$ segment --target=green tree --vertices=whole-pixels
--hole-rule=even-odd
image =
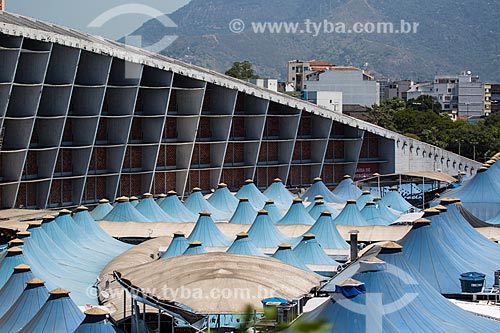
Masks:
[[[253,67],[253,66],[249,61],[245,60],[241,62],[234,62],[232,67],[224,73],[226,74],[226,75],[243,80],[257,79],[260,77],[259,76],[255,74]]]
[[[424,112],[430,110],[438,114],[442,113],[442,107],[440,103],[433,97],[429,95],[422,95],[415,99],[410,99],[407,104],[408,107],[415,110]]]

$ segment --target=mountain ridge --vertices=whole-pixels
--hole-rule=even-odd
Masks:
[[[443,0],[437,3],[430,0],[415,1],[403,0],[396,2],[389,0],[318,0],[313,3],[303,0],[248,1],[238,0],[194,0],[168,16],[179,26],[175,28],[165,28],[156,20],[150,20],[133,34],[142,36],[145,46],[153,44],[166,35],[179,35],[178,39],[161,53],[181,60],[223,72],[236,61],[248,60],[254,64],[260,76],[285,78],[287,61],[293,59],[321,59],[340,65],[350,65],[368,69],[377,76],[398,79],[431,80],[435,74],[450,74],[455,75],[464,70],[471,70],[485,81],[500,81],[500,42],[500,25],[496,23],[496,13],[500,12],[500,2],[463,0],[459,1]],[[258,34],[251,31],[251,22],[304,22],[305,18],[315,22],[345,22],[348,26],[355,22],[393,22],[397,28],[401,20],[420,23],[416,34],[320,34],[317,38],[307,34]],[[234,19],[242,19],[246,24],[246,30],[239,34],[231,33],[229,23]]]

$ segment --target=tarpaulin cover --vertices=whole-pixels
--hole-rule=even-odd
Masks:
[[[198,213],[195,214],[185,207],[183,203],[179,200],[178,196],[174,193],[169,193],[165,199],[162,202],[160,206],[163,210],[173,218],[175,222],[196,222],[198,218]]]
[[[268,198],[274,201],[275,204],[282,210],[287,210],[293,202],[294,196],[290,191],[288,191],[281,181],[276,180],[264,191],[264,195]]]
[[[306,224],[310,225],[314,224],[315,220],[308,213],[301,200],[296,199],[288,211],[285,215],[281,220],[276,223],[281,224]]]
[[[357,285],[346,285],[340,286],[342,285],[336,285],[335,290],[336,293],[341,293],[344,297],[349,298],[350,298],[367,293],[366,292],[366,288],[365,284],[361,284]]]
[[[226,212],[231,213],[231,215],[235,211],[239,201],[229,190],[226,186],[219,186],[215,192],[209,197],[208,202],[217,209]]]
[[[232,240],[226,236],[219,230],[210,216],[202,213],[199,218],[193,230],[187,239],[191,242],[196,240],[202,242],[205,247],[223,247],[231,245]]]

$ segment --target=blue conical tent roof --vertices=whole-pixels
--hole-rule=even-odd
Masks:
[[[78,207],[73,216],[74,221],[83,231],[87,238],[91,240],[93,244],[99,244],[99,248],[105,248],[111,257],[115,257],[132,247],[131,245],[122,242],[115,239],[102,229],[92,218],[85,206]]]
[[[106,199],[102,199],[99,201],[99,205],[94,208],[90,214],[94,220],[98,221],[103,219],[113,208],[113,206],[108,202],[110,201]]]
[[[314,202],[314,198],[319,195],[323,196],[323,200],[326,202],[335,203],[340,203],[343,201],[328,189],[324,183],[321,178],[314,178],[314,182],[302,196],[302,199],[305,201]]]
[[[240,198],[238,206],[236,210],[228,223],[237,224],[252,224],[255,219],[257,212],[253,206],[246,197]]]
[[[381,274],[377,273],[377,277],[369,278],[370,272],[356,274],[353,278],[367,283],[367,292],[382,292],[384,296],[384,304],[388,304],[399,299],[404,299],[405,295],[416,295],[415,299],[404,309],[410,311],[407,315],[401,314],[397,316],[389,314],[388,317],[395,320],[396,326],[404,332],[406,319],[416,320],[419,324],[410,331],[431,332],[436,331],[427,326],[428,320],[424,318],[416,318],[415,315],[423,316],[427,315],[436,317],[438,322],[457,326],[453,327],[441,328],[440,331],[447,332],[494,332],[500,330],[500,323],[482,318],[474,314],[461,309],[450,302],[428,283],[426,279],[421,275],[419,270],[408,261],[406,255],[401,250],[392,247],[387,249],[383,248],[377,257],[386,262],[388,270]]]
[[[374,200],[374,196],[367,190],[368,191],[363,191],[361,196],[356,200],[358,208],[361,211],[369,201],[373,201]]]
[[[7,250],[7,254],[3,260],[0,265],[0,288],[3,288],[14,272],[14,268],[19,265],[24,264],[26,261],[23,255],[23,249],[16,247],[12,247]]]
[[[218,185],[217,190],[212,194],[208,200],[209,203],[217,209],[226,212],[233,214],[236,209],[238,205],[238,200],[229,190],[226,183],[222,183]]]
[[[415,224],[412,230],[400,241],[404,246],[404,251],[409,260],[428,281],[431,285],[442,293],[459,293],[461,289],[459,278],[462,273],[473,271],[486,274],[486,286],[492,286],[494,271],[497,267],[500,246],[492,242],[487,243],[487,239],[483,237],[484,248],[472,241],[478,238],[477,231],[471,230],[461,222],[446,211],[441,213],[433,208],[425,211],[424,217],[432,222],[423,225]],[[446,208],[439,206],[440,210]]]
[[[315,220],[309,215],[304,206],[301,199],[295,198],[292,205],[288,211],[285,215],[281,220],[276,223],[280,224],[306,224],[310,225],[314,224]]]
[[[94,253],[94,257],[95,261],[104,266],[114,257],[109,253],[109,251],[106,247],[96,246],[97,244],[93,239],[89,237],[79,225],[78,226],[71,216],[71,212],[68,210],[61,210],[56,218],[54,222],[64,233],[71,240],[78,246],[83,250]]]
[[[168,258],[182,255],[188,247],[189,246],[189,242],[186,238],[184,233],[182,232],[176,232],[169,246],[166,251],[162,256],[162,258]]]
[[[26,282],[34,278],[33,274],[30,267],[22,264],[15,267],[13,272],[11,276],[0,290],[0,318],[4,315],[19,297],[22,293],[25,287]]]
[[[300,260],[307,265],[330,265],[339,266],[340,264],[331,258],[326,254],[321,246],[316,239],[314,234],[307,233],[303,237],[301,241],[293,250]]]
[[[380,213],[382,218],[392,223],[398,219],[400,217],[401,213],[394,210],[390,208],[383,202],[382,201],[380,197],[376,197],[375,196],[374,201]]]
[[[5,333],[16,333],[28,323],[36,314],[45,303],[49,296],[48,291],[43,282],[37,278],[34,278],[27,282],[22,293],[14,303],[0,320],[0,332]]]
[[[286,188],[283,184],[281,179],[276,178],[270,186],[265,190],[264,195],[268,198],[274,201],[274,202],[279,208],[283,210],[287,210],[291,205],[294,198],[293,194],[289,191]]]
[[[167,214],[173,218],[175,222],[193,222],[197,221],[198,215],[192,212],[184,206],[184,205],[179,199],[175,191],[169,191],[166,198],[162,202],[160,206]]]
[[[126,222],[130,221],[137,222],[151,222],[150,220],[137,211],[137,210],[129,201],[128,197],[122,197],[117,199],[116,205],[111,212],[106,215],[102,220],[113,222]]]
[[[334,223],[337,224],[347,225],[354,226],[366,226],[370,224],[363,218],[357,206],[355,200],[349,199],[346,205],[339,215],[334,219]]]
[[[362,195],[362,191],[358,188],[349,175],[345,175],[344,178],[332,192],[334,194],[341,200],[341,203],[345,202],[350,199],[355,199],[355,200],[360,196]]]
[[[203,245],[200,241],[195,240],[195,241],[190,242],[189,246],[188,247],[183,254],[184,255],[193,255],[207,253],[207,252]]]
[[[129,199],[130,204],[134,207],[138,207],[137,206],[140,202],[138,198],[135,196],[131,196]]]
[[[452,196],[461,199],[462,205],[467,209],[475,216],[482,220],[487,221],[494,218],[500,214],[500,184],[498,180],[500,177],[500,169],[496,166],[498,162],[491,167],[483,167],[479,169],[476,175],[462,186],[449,192],[445,192],[445,196]]]
[[[206,211],[210,212],[215,220],[220,221],[224,220],[225,221],[229,220],[232,214],[217,209],[208,202],[203,196],[200,188],[194,188],[191,194],[185,202],[184,205],[193,213],[198,214],[201,212]]]
[[[235,196],[239,199],[243,197],[247,197],[252,205],[257,209],[260,209],[264,207],[265,203],[268,198],[263,194],[260,191],[254,184],[253,180],[249,179],[245,181],[245,183],[236,194]]]
[[[402,197],[400,193],[398,192],[396,187],[392,187],[389,192],[385,194],[383,198],[381,200],[385,205],[397,211],[405,213],[406,212],[410,211],[412,209],[416,211],[418,210],[414,207]]]
[[[47,216],[43,218],[42,228],[47,234],[51,238],[52,242],[56,243],[62,251],[66,252],[67,256],[76,258],[80,260],[84,266],[89,267],[89,270],[98,272],[107,264],[95,255],[95,251],[81,247],[70,238],[58,225],[53,216]]]
[[[77,303],[82,305],[89,304],[98,304],[97,299],[91,296],[87,291],[96,283],[96,276],[98,276],[104,267],[95,265],[87,262],[73,253],[68,253],[61,249],[45,232],[41,227],[39,223],[31,222],[28,229],[31,233],[30,237],[24,239],[25,243],[24,250],[26,254],[26,260],[36,274],[47,282],[47,287],[51,288],[60,285],[73,291],[73,297]]]
[[[308,211],[308,212],[315,221],[320,217],[322,212],[325,211],[329,211],[334,219],[336,217],[341,213],[334,208],[326,204],[322,200],[318,200],[309,206],[313,207]]]
[[[324,202],[323,198],[324,199],[322,195],[317,195],[314,197],[314,201],[311,202],[306,208],[307,212],[310,213],[310,212],[313,208],[315,203],[319,201],[322,201],[324,204]]]
[[[267,211],[270,218],[273,222],[274,223],[276,223],[283,218],[284,214],[279,208],[275,205],[273,200],[266,200],[266,204],[264,206],[263,210]]]
[[[249,238],[257,248],[273,248],[277,247],[280,243],[288,242],[288,238],[276,228],[269,216],[267,211],[262,210],[258,212],[258,214],[256,218],[248,232]]]
[[[108,313],[100,308],[93,308],[85,311],[85,318],[83,321],[73,333],[125,333],[116,327],[109,321],[107,317]]]
[[[314,224],[306,233],[316,235],[316,239],[319,243],[324,249],[350,249],[349,245],[342,237],[338,231],[334,222],[333,217],[329,211],[324,211]]]
[[[211,217],[211,213],[206,211],[201,212],[198,220],[193,230],[188,238],[191,242],[196,240],[201,242],[207,247],[225,247],[231,245],[231,239],[226,236],[219,230],[214,222]]]
[[[247,233],[242,232],[238,234],[235,240],[226,252],[234,254],[248,255],[253,256],[265,256],[253,243],[249,238]]]
[[[296,267],[303,270],[310,272],[312,272],[297,255],[293,252],[290,244],[289,244],[284,243],[279,245],[277,250],[276,251],[272,256],[272,257],[292,266]]]
[[[167,196],[166,194],[162,193],[163,194],[159,194],[157,199],[156,200],[157,205],[160,206]]]
[[[149,193],[144,193],[142,199],[139,203],[135,208],[145,217],[149,220],[153,222],[172,222],[175,220],[163,210],[158,205],[153,198],[153,195]]]
[[[383,262],[378,262],[378,270],[372,269],[362,270],[351,278],[365,284],[366,292],[347,298],[341,294],[335,293],[332,298],[314,310],[302,316],[284,332],[298,332],[297,328],[307,322],[322,319],[332,326],[325,332],[365,332],[372,331],[375,322],[374,318],[379,318],[381,326],[374,328],[380,332],[422,332],[426,333],[443,332],[493,332],[498,331],[500,326],[499,322],[480,317],[464,310],[455,305],[434,290],[407,261],[400,249],[392,247],[387,250],[383,249],[378,256]],[[373,305],[373,295],[379,295],[380,306]],[[329,292],[335,292],[336,286],[327,285],[325,289]]]
[[[361,211],[361,214],[368,223],[370,225],[388,225],[392,223],[394,221],[390,221],[383,218],[381,213],[374,202],[369,200]]]
[[[78,307],[69,296],[69,292],[62,289],[55,289],[50,292],[50,295],[47,301],[38,312],[24,328],[18,332],[23,333],[31,333],[35,332],[40,333],[73,333],[74,331],[84,319],[84,316]]]

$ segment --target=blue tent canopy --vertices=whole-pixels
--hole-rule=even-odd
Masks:
[[[92,308],[84,312],[85,318],[83,321],[73,333],[125,333],[116,327],[108,320],[107,316],[107,312],[99,308]]]
[[[202,242],[204,246],[209,247],[225,247],[231,245],[231,239],[224,235],[217,227],[211,217],[211,213],[206,211],[201,212],[198,220],[193,230],[187,239],[192,242],[196,240]]]
[[[253,256],[265,256],[253,243],[249,238],[247,233],[242,232],[238,234],[235,240],[226,252],[234,254],[248,255]]]
[[[280,224],[306,224],[310,225],[314,224],[315,220],[309,215],[304,206],[301,199],[295,198],[292,205],[288,211],[285,215],[281,220],[276,223]]]
[[[482,220],[487,221],[493,219],[500,214],[500,184],[498,180],[500,177],[500,169],[497,162],[490,168],[483,167],[479,169],[475,177],[468,181],[462,186],[456,189],[444,193],[443,196],[460,198],[463,206],[469,210],[472,214]]]
[[[284,305],[289,303],[291,302],[287,300],[282,298],[276,297],[270,297],[272,298],[267,298],[260,301],[265,305],[268,303],[281,303],[279,304]]]
[[[66,253],[66,256],[78,258],[82,263],[82,265],[89,267],[93,270],[99,271],[97,270],[104,268],[106,262],[96,256],[93,250],[81,247],[62,230],[52,216],[48,216],[43,218],[42,228],[51,239],[54,242],[58,245],[60,249]],[[70,219],[72,217],[66,216]],[[75,223],[74,222],[67,222],[69,223]]]
[[[322,200],[318,200],[309,206],[313,207],[308,211],[308,212],[315,221],[320,217],[322,212],[325,211],[329,211],[334,219],[336,217],[341,213],[339,211],[327,204],[323,201]]]
[[[117,199],[116,205],[102,220],[113,222],[126,222],[130,221],[137,222],[152,222],[140,213],[129,201],[128,197],[122,197]]]
[[[369,201],[374,201],[374,196],[369,192],[371,191],[363,191],[361,196],[356,200],[358,208],[361,211]]]
[[[160,206],[167,196],[166,194],[162,193],[160,194],[159,194],[156,200],[157,205]]]
[[[292,248],[290,244],[289,244],[284,243],[279,245],[277,250],[276,251],[272,256],[272,257],[292,266],[299,268],[308,272],[312,272],[305,264],[292,250]]]
[[[228,223],[237,224],[252,224],[257,215],[257,212],[253,206],[246,197],[240,198],[238,206],[236,210]]]
[[[68,291],[61,289],[56,289],[51,291],[48,299],[39,311],[24,328],[18,332],[23,333],[31,333],[35,332],[40,333],[73,333],[75,330],[84,319],[84,315],[70,297]]]
[[[153,198],[153,195],[149,193],[145,193],[142,199],[139,204],[135,207],[139,213],[140,213],[145,217],[152,222],[171,222],[175,221],[174,218],[169,215],[163,210],[160,208]]]
[[[302,196],[302,199],[305,201],[314,202],[314,198],[319,195],[323,196],[323,201],[331,203],[340,203],[343,201],[328,189],[324,183],[321,178],[314,178],[314,182]]]
[[[96,242],[91,238],[84,231],[74,220],[71,216],[71,212],[67,210],[61,210],[56,218],[54,222],[64,233],[71,240],[84,251],[90,252],[94,253],[95,261],[105,266],[113,257],[106,246],[95,246]]]
[[[275,248],[280,244],[288,241],[289,239],[282,233],[278,230],[271,220],[266,210],[260,210],[256,218],[248,232],[249,238],[253,243],[253,244],[259,248]]]
[[[391,221],[384,218],[374,202],[373,201],[369,201],[369,203],[368,201],[362,210],[361,209],[361,214],[366,221],[367,221],[369,225],[387,225],[391,224],[394,220]]]
[[[139,199],[135,196],[131,196],[129,199],[130,204],[134,207],[135,207],[140,203]]]
[[[179,199],[175,191],[169,191],[166,198],[162,202],[160,206],[170,216],[177,222],[196,222],[198,218],[198,213],[194,213],[184,206],[184,205]]]
[[[94,208],[91,213],[90,213],[93,219],[97,221],[102,220],[113,208],[113,206],[108,202],[110,201],[106,199],[102,199],[99,201],[99,205]]]
[[[45,303],[49,296],[47,288],[45,286],[43,281],[35,278],[27,282],[22,293],[14,303],[0,320],[0,332],[5,333],[16,333],[28,323],[36,314]]]
[[[339,203],[343,203],[350,199],[356,200],[358,197],[362,195],[362,191],[358,188],[349,175],[345,175],[344,178],[332,192],[340,201]]]
[[[283,218],[284,214],[279,208],[275,205],[273,200],[266,200],[266,203],[263,209],[267,211],[270,218],[273,222],[274,223],[276,223]]]
[[[203,245],[200,241],[195,240],[190,243],[188,247],[183,254],[184,255],[193,255],[207,253],[207,252]]]
[[[175,232],[172,240],[167,250],[162,256],[162,258],[168,258],[182,255],[189,246],[189,242],[186,238],[184,233],[182,232]]]
[[[191,194],[185,202],[185,206],[193,213],[198,214],[203,211],[207,211],[211,213],[214,219],[218,221],[226,221],[230,219],[232,213],[225,212],[217,209],[208,202],[203,196],[200,188],[194,188]]]
[[[323,248],[330,249],[350,249],[349,245],[342,237],[338,231],[334,222],[333,217],[330,212],[324,211],[314,224],[306,233],[316,235],[316,239]]]
[[[59,285],[72,290],[74,299],[81,305],[88,304],[97,304],[97,299],[93,298],[89,295],[88,291],[96,281],[96,276],[98,276],[104,267],[100,266],[94,266],[85,262],[80,258],[65,252],[46,234],[39,224],[31,224],[28,229],[31,233],[30,237],[24,238],[25,242],[24,248],[26,255],[26,260],[36,275],[46,281],[48,287],[52,288]]]
[[[398,219],[400,217],[401,213],[387,207],[380,197],[376,197],[375,196],[374,201],[381,215],[381,217],[387,221],[391,221],[389,222],[392,223]]]
[[[384,303],[389,303],[407,295],[416,295],[415,299],[403,311],[411,311],[407,315],[394,313],[388,317],[402,330],[407,326],[407,319],[416,320],[420,323],[412,330],[420,329],[424,332],[435,332],[437,329],[431,330],[430,323],[426,316],[433,317],[440,323],[449,326],[438,330],[446,332],[491,332],[500,331],[500,323],[479,317],[456,306],[443,297],[437,290],[433,288],[421,274],[419,270],[408,261],[403,248],[403,252],[399,249],[384,249],[376,256],[388,264],[388,271],[375,273],[377,277],[372,277],[370,272],[356,274],[353,278],[366,283],[368,293],[375,292],[384,292]],[[404,273],[408,274],[405,279]],[[414,316],[425,317],[420,318]]]
[[[478,271],[487,275],[486,286],[492,286],[494,271],[498,269],[498,248],[496,252],[497,257],[493,259],[494,254],[482,256],[488,250],[478,247],[478,244],[472,243],[470,237],[458,230],[460,227],[454,223],[452,229],[446,225],[450,220],[446,213],[441,214],[427,210],[424,217],[432,222],[416,223],[410,232],[401,240],[404,250],[409,262],[413,264],[424,278],[437,290],[443,294],[461,293],[460,274],[471,271]]]
[[[293,251],[301,261],[307,265],[326,265],[339,266],[340,264],[331,258],[326,254],[321,246],[316,239],[314,234],[307,233],[303,237],[301,241],[293,250]]]
[[[418,209],[414,207],[407,201],[403,198],[399,192],[398,193],[397,187],[392,187],[389,192],[384,195],[384,196],[381,200],[385,205],[397,211],[404,213],[411,211],[418,211]]]
[[[236,209],[238,205],[238,199],[228,190],[227,184],[222,183],[218,185],[217,190],[212,194],[208,200],[209,203],[217,209],[226,212],[233,214]]]
[[[105,248],[111,257],[115,257],[132,247],[131,245],[122,242],[117,240],[112,237],[106,232],[93,220],[86,207],[81,206],[78,207],[73,216],[74,222],[82,229],[84,234],[88,237],[85,237],[94,244],[99,246],[101,248]]]
[[[7,250],[7,254],[4,259],[0,264],[0,288],[3,288],[14,272],[14,268],[19,265],[26,263],[26,261],[23,255],[23,249],[16,247],[12,247]]]
[[[270,199],[273,200],[277,207],[283,210],[287,210],[291,205],[294,198],[293,194],[289,191],[286,188],[283,184],[281,179],[276,178],[270,186],[266,190],[264,193],[265,196]]]
[[[370,224],[364,219],[357,207],[355,200],[349,199],[346,205],[339,215],[334,219],[334,224],[339,224],[353,226],[366,226]]]
[[[26,265],[19,265],[15,267],[11,276],[0,290],[0,318],[4,315],[19,297],[22,293],[25,287],[26,282],[34,278],[33,274],[30,267]]]
[[[349,298],[355,297],[359,295],[362,295],[366,293],[366,285],[363,283],[352,279],[348,279],[348,280],[342,282],[338,285],[335,286],[335,293],[339,293],[343,295],[344,297]]]
[[[236,194],[235,196],[239,199],[243,197],[247,197],[252,205],[258,210],[264,207],[265,203],[268,198],[263,194],[259,190],[251,179],[247,179],[244,184]]]

